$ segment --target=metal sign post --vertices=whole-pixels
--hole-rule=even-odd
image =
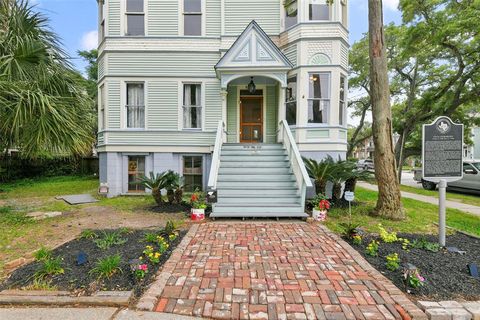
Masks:
[[[423,124],[422,137],[422,178],[425,180],[438,183],[439,191],[439,244],[444,248],[446,244],[446,192],[447,182],[452,182],[462,179],[463,175],[463,141],[464,129],[463,124],[454,124],[451,119],[445,116],[437,118],[432,124]]]

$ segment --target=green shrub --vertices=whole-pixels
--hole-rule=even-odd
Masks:
[[[378,256],[379,241],[372,240],[368,245],[366,249],[366,254],[372,256]]]
[[[80,238],[85,239],[93,239],[98,237],[98,235],[92,230],[90,229],[86,229],[82,231],[80,235]]]
[[[58,258],[52,258],[45,260],[43,260],[39,270],[35,271],[34,278],[38,280],[42,280],[48,277],[50,277],[56,275],[62,274],[64,273],[64,269],[62,266],[62,262],[60,257],[56,257]]]
[[[389,232],[380,224],[378,225],[380,238],[381,238],[383,242],[388,243],[392,243],[398,241],[397,235],[396,232]]]
[[[106,250],[115,245],[119,245],[123,244],[128,240],[123,238],[122,238],[119,232],[108,232],[108,233],[104,231],[102,237],[103,238],[96,239],[95,242],[98,248],[103,249],[101,250]]]
[[[393,253],[386,256],[386,268],[391,271],[397,271],[400,266],[400,261],[399,257],[397,253]]]
[[[34,253],[34,257],[36,261],[43,261],[50,260],[52,257],[52,251],[45,247],[42,247],[42,248],[38,250]]]
[[[414,248],[421,249],[433,252],[438,252],[440,249],[440,245],[437,243],[430,242],[423,237],[422,238],[414,240],[412,244],[410,245]]]
[[[98,259],[95,267],[90,270],[89,274],[97,276],[97,279],[110,278],[118,272],[122,273],[122,269],[120,268],[121,258],[122,257],[118,254],[109,256],[102,259]]]
[[[144,240],[145,242],[154,243],[157,241],[157,234],[153,233],[146,233],[144,237]]]

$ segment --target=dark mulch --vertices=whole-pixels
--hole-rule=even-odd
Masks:
[[[373,257],[365,254],[365,248],[372,239],[377,239],[372,235],[365,235],[361,246],[350,243],[365,259],[395,284],[399,288],[405,292],[412,294],[412,297],[419,300],[424,299],[440,300],[453,299],[478,300],[480,296],[480,280],[470,276],[467,264],[474,263],[480,266],[480,239],[468,236],[461,233],[456,233],[447,237],[447,246],[455,247],[467,252],[463,255],[442,250],[435,252],[412,248],[408,252],[402,249],[401,243],[383,243],[379,240],[380,244],[378,257]],[[425,285],[416,290],[406,289],[403,279],[403,267],[394,272],[388,270],[385,266],[386,256],[392,253],[398,253],[402,265],[410,263],[416,266],[419,270],[421,275],[425,277]],[[437,236],[428,236],[409,234],[399,234],[398,236],[412,241],[423,237],[432,242],[438,242]]]
[[[161,230],[133,230],[128,233],[124,233],[121,237],[127,239],[126,243],[103,250],[97,247],[93,239],[83,239],[79,238],[69,242],[54,250],[53,257],[62,257],[63,261],[62,267],[66,270],[63,274],[52,277],[51,285],[55,286],[60,290],[65,290],[74,292],[79,295],[88,295],[99,290],[134,290],[136,297],[140,296],[142,291],[146,289],[148,284],[153,282],[156,272],[168,259],[170,255],[186,233],[186,231],[180,231],[178,237],[170,243],[169,249],[160,257],[160,263],[154,265],[150,263],[144,257],[143,261],[149,265],[149,271],[143,280],[137,280],[130,270],[129,261],[133,259],[138,259],[147,245],[152,245],[157,250],[156,245],[144,241],[145,234],[154,232],[159,234]],[[0,285],[0,290],[12,288],[21,288],[32,284],[34,275],[40,266],[40,262],[33,262],[14,271],[6,281]],[[98,259],[99,259],[119,253],[122,258],[121,265],[122,273],[117,273],[111,278],[97,281],[96,276],[88,273],[95,265]],[[76,260],[77,254],[81,251],[86,252],[88,259],[88,263],[77,267]],[[102,230],[98,231],[94,231],[101,236]],[[113,230],[105,230],[105,232],[110,232]]]
[[[191,208],[190,204],[186,202],[182,202],[181,204],[176,204],[166,203],[159,206],[160,205],[152,206],[149,210],[159,213],[173,213],[186,212],[190,212]]]

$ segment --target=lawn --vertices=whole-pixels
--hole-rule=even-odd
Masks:
[[[408,217],[402,221],[392,221],[376,217],[370,216],[369,213],[374,207],[377,199],[377,192],[357,187],[355,195],[357,201],[361,202],[361,204],[352,208],[352,221],[363,227],[366,231],[373,232],[378,232],[377,225],[380,223],[387,228],[400,233],[421,233],[436,234],[438,227],[433,223],[438,223],[438,206],[411,199],[405,198],[402,201]],[[480,236],[480,217],[465,213],[459,210],[453,209],[447,209],[447,225],[456,229]],[[336,232],[343,231],[339,223],[348,222],[348,209],[333,208],[329,211],[329,215],[326,223],[329,228]]]
[[[456,201],[471,205],[480,206],[480,196],[475,195],[465,194],[454,192],[449,191],[447,194],[447,200]],[[416,188],[411,186],[401,185],[401,190],[408,192],[422,195],[431,196],[438,198],[438,191],[434,191]]]

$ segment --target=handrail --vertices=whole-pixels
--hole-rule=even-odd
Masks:
[[[217,181],[220,164],[220,155],[223,143],[225,142],[224,135],[224,130],[225,124],[221,119],[218,124],[213,154],[208,182],[208,188],[212,190],[216,190]]]
[[[285,119],[280,122],[280,127],[282,128],[281,132],[282,132],[283,143],[287,150],[291,150],[294,155],[290,157],[290,161],[293,162],[295,161],[297,165],[300,172],[294,172],[298,180],[303,180],[306,187],[313,187],[312,183],[308,174],[301,156],[288,124]]]

